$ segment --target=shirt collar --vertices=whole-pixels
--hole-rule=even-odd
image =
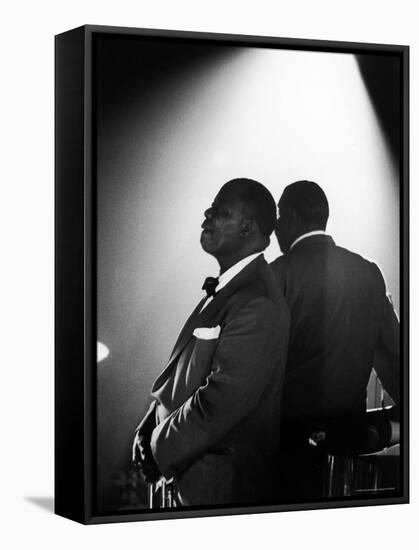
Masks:
[[[316,230],[304,234],[300,236],[295,240],[293,242],[291,245],[289,250],[293,250],[292,249],[296,244],[302,240],[311,236],[318,235],[327,235],[325,231],[321,230]]]
[[[252,261],[257,257],[263,253],[259,252],[248,256],[244,258],[235,264],[219,276],[219,282],[217,286],[217,292],[222,288],[228,284],[238,273]]]

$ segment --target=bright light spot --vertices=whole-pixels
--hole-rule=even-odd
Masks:
[[[100,342],[97,342],[97,361],[98,363],[105,359],[109,354],[109,350],[107,346]]]

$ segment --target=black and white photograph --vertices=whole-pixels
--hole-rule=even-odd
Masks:
[[[354,550],[411,548],[417,538],[419,478],[416,466],[419,449],[417,376],[419,303],[418,181],[419,92],[417,10],[414,2],[295,0],[129,1],[74,0],[70,3],[23,0],[3,6],[1,111],[2,131],[2,287],[1,518],[0,547],[8,549],[76,550],[173,550],[260,549]]]
[[[407,443],[402,438],[403,378],[400,343],[402,234],[402,125],[403,61],[400,54],[385,50],[376,52],[281,43],[249,43],[178,36],[156,36],[96,31],[92,37],[93,188],[95,214],[97,351],[94,466],[94,508],[99,515],[175,509],[179,511],[235,508],[243,512],[249,507],[349,502],[404,497],[403,453]]]

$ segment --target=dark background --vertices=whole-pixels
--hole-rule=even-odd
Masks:
[[[379,262],[398,309],[399,289],[399,66],[396,58],[239,47],[179,41],[105,36],[97,39],[95,47],[95,95],[97,136],[97,296],[98,340],[109,348],[109,356],[97,365],[97,424],[98,500],[99,512],[144,505],[142,487],[129,463],[133,431],[147,408],[151,383],[164,367],[180,328],[201,295],[202,279],[218,272],[215,262],[201,251],[198,240],[204,212],[223,183],[234,177],[254,177],[269,187],[277,201],[284,187],[296,179],[314,179],[326,190],[331,206],[329,230],[338,243]],[[280,253],[274,241],[266,254],[270,261]]]

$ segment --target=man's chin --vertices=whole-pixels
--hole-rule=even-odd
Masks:
[[[212,235],[208,232],[207,231],[203,231],[200,238],[200,243],[203,250],[208,253],[211,254],[215,248],[214,243],[212,239]]]
[[[214,254],[214,250],[209,243],[206,243],[201,240],[201,246],[204,252],[205,252],[212,255]]]

